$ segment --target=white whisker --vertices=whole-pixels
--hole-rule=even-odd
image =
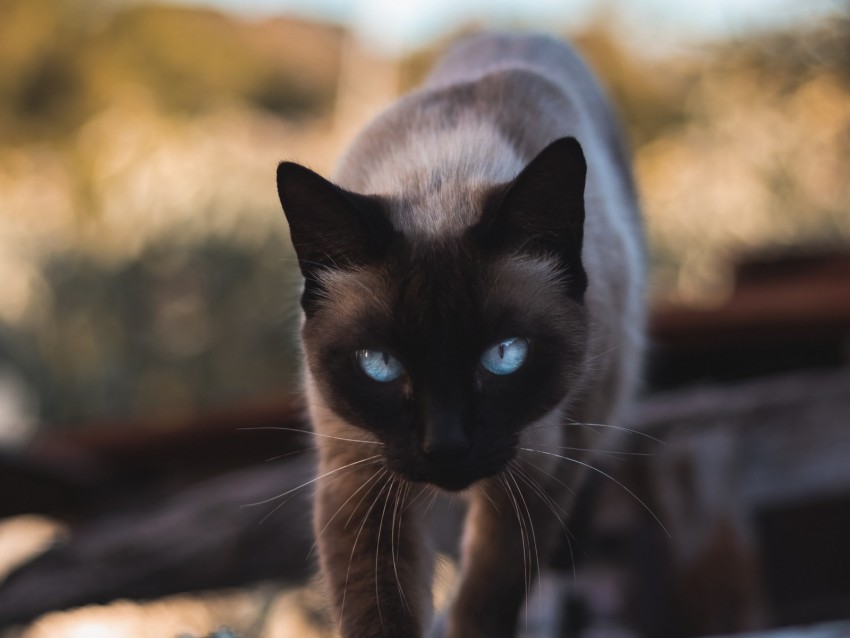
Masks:
[[[428,487],[430,488],[432,493],[432,497],[428,505],[424,511],[422,515],[423,518],[432,508],[436,502],[439,495],[439,493],[436,489],[429,485]]]
[[[297,454],[301,454],[307,451],[317,449],[316,446],[310,446],[272,457],[270,457],[264,460],[265,463],[269,463],[278,460],[292,456]]]
[[[392,518],[391,541],[391,551],[396,582],[399,595],[403,608],[407,609],[408,607],[398,573],[397,562],[401,544],[401,527],[404,508],[404,501],[408,492],[410,485],[404,481],[400,480],[398,492],[400,496],[395,499]],[[398,535],[396,539],[396,518],[398,518]]]
[[[531,550],[533,547],[537,575],[538,577],[538,585],[540,588],[540,577],[539,548],[536,538],[536,534],[530,510],[521,488],[518,483],[514,472],[508,467],[508,474],[516,487],[518,495],[526,512],[527,518],[527,531],[530,531],[531,537],[531,542],[529,545],[529,558],[531,558]],[[530,589],[533,579],[533,574],[530,574],[528,588]],[[525,595],[528,597],[528,590]]]
[[[424,486],[412,484],[408,484],[412,487],[417,487],[419,490],[413,498],[405,507],[405,509],[410,509],[422,498],[423,494],[430,493],[427,488],[431,486]]]
[[[279,499],[320,480],[330,475],[351,467],[379,458],[382,455],[378,454],[370,457],[353,462],[325,473],[283,493],[263,500],[252,503],[242,505],[242,507],[250,507],[265,504]]]
[[[524,431],[531,432],[538,430],[557,428],[562,428],[566,425],[575,425],[583,427],[589,431],[598,434],[592,428],[594,427],[614,429],[625,433],[640,436],[666,446],[666,442],[651,435],[645,432],[621,426],[611,424],[589,423],[578,421],[565,417],[567,423],[550,423],[531,426]]]
[[[611,424],[605,424],[581,422],[570,419],[566,419],[570,424],[588,427],[610,428],[618,431],[643,437],[665,446],[666,442],[647,433],[637,430]]]
[[[543,473],[562,486],[575,498],[577,495],[576,491],[550,472],[542,468],[532,464],[529,460],[517,456],[517,460],[527,463],[537,471]],[[567,528],[564,528],[568,535],[577,544],[579,549],[587,556],[588,554],[581,545],[577,537]],[[572,557],[572,544],[568,537],[568,543]]]
[[[359,528],[352,547],[345,579],[343,595],[340,607],[340,629],[342,621],[347,592],[347,585],[348,585],[353,558],[359,538],[363,530],[368,518],[383,492],[387,487],[389,483],[385,482],[365,514]],[[386,468],[382,468],[381,476],[384,476],[390,471]]]
[[[500,511],[498,506],[491,496],[488,494],[482,483],[478,488],[486,499],[493,507],[497,514],[501,515]]]
[[[261,519],[258,524],[262,524],[273,515],[294,496],[294,494],[287,498],[286,498],[279,503]],[[326,487],[331,485],[348,476],[354,469],[348,467],[346,472],[337,475],[333,477],[326,483]]]
[[[385,498],[384,504],[379,521],[379,525],[376,543],[375,562],[375,568],[374,572],[375,578],[375,592],[378,615],[382,626],[384,626],[380,602],[381,598],[379,590],[379,570],[380,544],[384,519],[390,498],[393,492],[393,488],[397,485],[398,478],[391,473],[389,485]],[[391,555],[392,553],[392,542],[391,544]]]
[[[499,478],[505,487],[510,500],[513,505],[519,528],[523,562],[523,579],[525,591],[525,597],[528,598],[529,588],[529,576],[528,557],[530,557],[530,550],[526,550],[527,547],[524,522],[520,511],[519,506],[510,484],[505,476],[504,470],[503,473],[499,474]],[[526,611],[526,623],[527,621],[527,609]]]
[[[598,473],[604,476],[618,485],[632,496],[655,520],[669,538],[673,538],[657,515],[631,490],[615,478],[601,470],[593,466],[573,458],[546,451],[529,448],[520,448],[526,451],[544,454],[575,463]]]
[[[364,481],[362,485],[349,496],[328,520],[322,529],[317,535],[307,555],[309,557],[316,546],[319,540],[329,526],[339,513],[353,498],[379,475],[380,469],[374,472],[371,477]]]
[[[644,457],[653,456],[653,453],[649,452],[634,452],[588,448],[552,445],[534,442],[535,446],[551,448],[552,449],[585,452],[596,454],[601,454],[615,456],[629,456]]]
[[[568,515],[567,511],[545,492],[544,488],[524,468],[520,467],[516,461],[512,461],[516,470],[519,472],[518,476],[524,479],[529,486],[547,506],[558,521],[565,535],[570,553],[574,582],[576,579],[576,569],[571,538],[572,534],[569,530],[564,520]],[[563,483],[549,473],[544,471],[548,475],[566,487]],[[516,460],[524,460],[520,458]],[[540,468],[535,468],[541,471]]]
[[[244,431],[265,430],[276,430],[283,431],[306,434],[318,437],[350,442],[373,445],[380,445],[381,443],[377,441],[373,441],[347,438],[315,432],[311,430],[304,430],[295,428],[272,426],[261,426],[257,427],[241,427],[236,429]]]

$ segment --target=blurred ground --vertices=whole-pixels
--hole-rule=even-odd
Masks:
[[[318,592],[314,589],[284,590],[273,585],[262,585],[245,590],[196,595],[174,596],[146,604],[122,601],[103,606],[84,607],[70,612],[47,614],[25,630],[2,633],[4,638],[47,638],[57,636],[72,638],[159,638],[170,636],[178,638],[202,638],[215,629],[227,627],[241,638],[328,638],[333,635]]]

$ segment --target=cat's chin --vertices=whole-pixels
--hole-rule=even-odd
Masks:
[[[429,464],[425,466],[397,468],[393,468],[408,480],[415,483],[428,484],[448,492],[462,492],[478,482],[496,475],[503,471],[516,452],[510,454],[507,458],[499,459],[485,465],[473,466],[466,464],[462,466],[437,466]]]
[[[465,490],[477,482],[488,476],[464,477],[431,476],[425,479],[416,482],[426,483],[448,492],[460,492]]]

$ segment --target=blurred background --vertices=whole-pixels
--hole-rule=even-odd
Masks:
[[[299,446],[298,437],[233,434],[238,427],[298,423],[296,333],[298,276],[272,177],[278,160],[294,159],[328,175],[353,134],[377,111],[417,84],[441,51],[462,33],[497,27],[545,30],[572,39],[601,77],[628,128],[651,247],[654,352],[649,367],[644,424],[661,429],[701,418],[701,438],[682,433],[682,445],[646,472],[662,483],[702,481],[701,467],[725,472],[721,488],[711,483],[700,516],[682,514],[682,499],[644,479],[659,509],[681,522],[680,539],[698,536],[706,516],[733,520],[737,567],[759,582],[745,592],[747,621],[734,626],[681,629],[631,635],[687,635],[837,619],[850,607],[850,557],[830,590],[810,595],[835,604],[783,619],[776,609],[804,594],[783,589],[764,548],[786,528],[757,523],[781,514],[787,492],[760,492],[732,515],[717,506],[746,473],[757,485],[776,484],[772,472],[797,477],[812,489],[791,501],[814,507],[822,494],[839,500],[825,509],[825,526],[844,531],[850,524],[845,477],[847,365],[850,344],[850,4],[836,0],[679,3],[670,1],[508,0],[196,0],[178,3],[119,0],[1,0],[0,5],[0,480],[0,561],[8,571],[40,547],[97,525],[119,509],[146,505]],[[211,631],[222,619],[207,611],[207,619],[181,628],[60,631],[38,623],[9,636],[158,636]],[[804,460],[798,440],[768,433],[742,445],[740,430],[761,422],[770,409],[785,415],[789,437],[808,425],[798,408],[825,430]],[[274,576],[257,567],[252,573],[170,585],[111,590],[127,598],[256,582]],[[271,636],[244,619],[281,603],[275,588],[240,593],[230,618],[244,635]],[[103,592],[73,599],[43,595],[44,609],[111,599]],[[29,621],[40,613],[15,613],[0,584],[0,620]],[[740,459],[753,450],[774,460],[753,470]],[[31,587],[55,580],[49,564]],[[737,396],[739,412],[714,414]],[[681,479],[681,455],[689,458],[691,478]],[[780,451],[763,451],[762,440],[774,436]],[[823,454],[837,454],[835,471]]]

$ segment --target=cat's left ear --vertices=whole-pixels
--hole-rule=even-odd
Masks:
[[[584,194],[587,166],[581,146],[574,137],[564,137],[552,142],[530,161],[514,180],[497,188],[491,195],[479,222],[472,230],[479,243],[493,250],[535,252],[556,256],[563,264],[571,296],[581,301],[587,286],[587,277],[581,259],[585,217]]]
[[[391,226],[382,213],[378,198],[350,192],[330,182],[311,170],[293,162],[281,162],[277,170],[277,185],[279,197],[288,222],[292,241],[302,273],[309,282],[314,280],[315,270],[325,268],[344,268],[364,264],[374,259],[387,244],[392,233]]]

